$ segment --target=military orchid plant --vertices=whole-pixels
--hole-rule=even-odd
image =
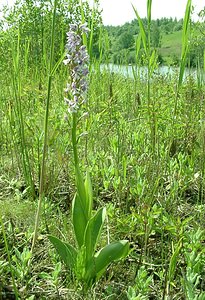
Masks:
[[[86,99],[86,94],[88,86],[89,62],[89,58],[86,47],[83,43],[82,35],[89,33],[86,24],[80,25],[74,24],[70,26],[70,30],[67,34],[66,55],[64,62],[69,68],[69,72],[70,76],[69,81],[65,90],[66,94],[65,101],[68,106],[68,111],[72,116],[72,142],[74,158],[76,178],[76,186],[77,190],[72,203],[72,219],[77,248],[73,247],[72,245],[53,236],[49,235],[49,239],[54,246],[66,266],[72,270],[76,275],[77,279],[81,281],[85,286],[89,287],[97,281],[103,274],[111,262],[122,259],[127,256],[129,249],[129,245],[127,240],[123,240],[107,244],[103,248],[98,251],[96,250],[98,241],[99,240],[106,215],[106,208],[101,208],[96,212],[93,211],[93,204],[92,187],[89,174],[87,173],[86,178],[84,183],[80,170],[77,148],[78,139],[76,135],[77,117],[80,109]]]

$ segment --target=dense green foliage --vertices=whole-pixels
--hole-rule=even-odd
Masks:
[[[67,10],[65,1],[57,2],[56,16],[50,1],[39,1],[41,9],[31,0],[16,3],[16,10],[8,13],[9,29],[1,31],[0,48],[0,139],[0,299],[36,299],[111,300],[172,299],[205,300],[205,252],[204,248],[205,232],[205,95],[204,78],[205,66],[196,69],[196,76],[184,75],[185,62],[189,61],[190,44],[197,48],[198,63],[202,58],[204,23],[197,23],[193,34],[189,38],[189,14],[184,25],[171,33],[158,36],[149,41],[153,29],[134,21],[133,34],[130,27],[130,35],[119,34],[125,61],[129,62],[130,48],[140,27],[142,37],[141,48],[147,69],[132,69],[133,77],[124,76],[100,65],[103,59],[109,61],[111,55],[108,35],[96,23],[101,20],[100,13],[74,0],[69,3],[74,5]],[[67,113],[67,107],[64,102],[64,89],[70,78],[68,70],[62,63],[65,44],[65,33],[70,21],[63,13],[73,10],[76,19],[87,19],[91,32],[84,40],[90,54],[92,63],[89,75],[89,89],[86,102],[78,118],[73,132],[73,115]],[[79,240],[82,245],[82,223],[77,206],[73,205],[74,219],[71,215],[73,197],[78,189],[84,190],[80,185],[76,186],[76,162],[73,153],[77,148],[79,168],[84,175],[88,169],[92,181],[93,195],[88,224],[84,226],[85,237],[93,235],[92,243],[87,244],[92,251],[78,248]],[[161,75],[155,72],[157,67],[154,44],[170,43],[167,38],[180,34],[183,29],[183,40],[179,73]],[[98,277],[98,283],[85,290],[80,281],[86,274],[83,263],[85,253],[97,258],[95,250],[106,249],[107,245],[114,249],[112,254],[97,252],[101,257],[98,267],[99,273],[93,273],[89,285]],[[106,268],[111,261],[126,255],[117,256],[115,251],[119,246],[118,240],[129,240],[130,250],[126,258]],[[67,257],[74,248],[82,252],[79,260],[72,265],[73,272],[62,263],[66,251]],[[40,211],[37,237],[32,248],[32,242],[36,225],[35,216],[40,197],[43,205]],[[88,177],[84,193],[91,203],[91,189]],[[42,166],[45,155],[45,166],[42,180]],[[50,241],[58,248],[59,256]],[[44,117],[48,122],[46,131]],[[103,213],[106,206],[107,216]],[[82,216],[85,209],[79,211]]]
[[[40,66],[44,71],[48,67],[50,56],[51,30],[52,14],[52,8],[51,1],[47,0],[42,0],[38,1],[34,0],[22,0],[16,2],[13,8],[4,7],[2,23],[2,27],[8,29],[5,31],[1,31],[0,47],[3,58],[6,61],[10,61],[12,56],[12,50],[18,43],[18,38],[20,37],[19,41],[21,50],[20,54],[25,57],[21,64],[25,63],[29,67],[36,67],[36,65]],[[92,29],[92,36],[89,36],[87,42],[90,55],[99,55],[98,46],[98,41],[100,33],[102,21],[98,6],[98,1],[95,1],[95,6],[92,10],[87,1],[84,1],[81,6],[79,1],[73,0],[69,1],[63,0],[58,2],[57,6],[55,32],[55,62],[64,54],[66,35],[70,23],[83,19],[83,22],[87,22]],[[7,47],[8,51],[2,51]]]
[[[180,60],[182,40],[182,33],[183,19],[178,20],[171,18],[163,18],[151,21],[151,46],[158,50],[158,61],[160,64],[173,65],[178,65]],[[109,44],[109,61],[118,64],[136,63],[136,41],[140,31],[140,28],[137,19],[132,21],[121,26],[106,26],[105,29],[108,34]],[[202,10],[201,14],[201,18],[200,22],[194,22],[192,25],[192,34],[198,37],[197,43],[192,44],[190,59],[191,66],[196,66],[199,60],[201,65],[203,65],[203,52],[205,40],[204,39],[204,30],[202,26],[204,23],[203,17],[204,13]],[[143,57],[143,52],[141,49],[140,61],[137,61],[138,64],[144,64]],[[145,27],[147,27],[147,20],[145,17],[142,21]]]

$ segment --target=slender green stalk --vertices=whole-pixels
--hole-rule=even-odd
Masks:
[[[32,196],[34,199],[35,195],[34,183],[33,181],[31,167],[27,148],[26,143],[25,135],[24,122],[24,118],[22,109],[21,96],[21,84],[20,63],[20,29],[18,32],[17,49],[13,49],[13,78],[12,76],[13,83],[13,87],[15,102],[16,123],[18,124],[19,135],[20,139],[20,151],[22,163],[24,178],[26,185],[30,187]]]
[[[76,113],[73,113],[72,115],[73,119],[72,128],[72,141],[73,151],[74,159],[75,167],[76,169],[79,165],[79,162],[77,150],[77,142],[76,133],[77,121],[77,117]]]
[[[148,22],[147,31],[147,36],[146,33],[145,28],[143,23],[135,7],[133,6],[134,11],[138,20],[140,31],[136,43],[136,58],[138,58],[139,53],[140,49],[141,41],[142,40],[145,53],[147,62],[147,106],[150,126],[151,140],[153,154],[155,152],[156,144],[156,133],[157,123],[154,110],[153,104],[151,101],[151,78],[153,74],[153,72],[156,66],[157,58],[155,51],[154,49],[152,52],[151,45],[151,14],[152,0],[147,0],[147,18]]]
[[[92,50],[93,42],[94,28],[94,24],[95,8],[95,2],[94,0],[92,11],[92,15],[90,28],[91,32],[90,30],[89,44],[88,51],[90,59],[91,62],[92,60]]]
[[[204,53],[203,53],[203,71],[205,72],[205,49],[204,49]],[[204,76],[204,75],[203,75]],[[203,77],[204,78],[204,77]]]
[[[155,139],[156,141],[155,134],[155,114],[153,113],[151,113],[151,80],[152,70],[151,61],[151,10],[152,0],[147,0],[147,13],[148,25],[147,36],[148,34],[147,43],[147,51],[148,67],[148,71],[147,90],[148,108],[148,113],[150,117],[150,121],[152,145],[152,149],[154,152],[155,148]],[[152,117],[151,115],[153,115],[153,119]]]
[[[39,196],[38,206],[36,216],[34,232],[31,250],[32,254],[34,252],[33,251],[37,237],[38,230],[40,218],[41,209],[42,203],[44,196],[44,182],[45,174],[46,160],[47,152],[48,132],[48,126],[49,110],[51,93],[51,89],[53,70],[54,45],[55,22],[56,18],[56,11],[58,0],[55,0],[54,5],[53,13],[52,28],[51,38],[50,59],[50,65],[49,70],[48,85],[47,96],[46,107],[44,123],[44,136],[43,153],[41,171],[40,179]]]
[[[24,59],[25,71],[25,77],[27,77],[28,73],[28,59],[29,53],[30,43],[30,39],[28,39],[25,43]]]
[[[183,78],[186,65],[188,51],[189,49],[189,45],[188,41],[190,30],[190,20],[191,10],[192,0],[188,0],[187,2],[184,20],[183,24],[182,41],[182,50],[181,55],[180,68],[178,81],[176,93],[175,104],[174,109],[174,113],[173,117],[175,118],[176,114],[177,114],[178,102],[179,91],[183,81]]]
[[[6,253],[7,253],[8,261],[10,269],[12,281],[13,286],[15,295],[16,300],[17,299],[19,299],[17,287],[15,281],[14,275],[14,271],[11,263],[11,258],[9,249],[6,235],[5,230],[4,224],[3,221],[1,213],[0,216],[0,221],[2,229],[3,236],[5,245]]]

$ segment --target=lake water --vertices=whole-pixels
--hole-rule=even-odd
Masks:
[[[121,65],[110,64],[112,63],[108,64],[102,64],[101,66],[101,70],[107,70],[114,73],[121,74],[127,77],[134,78],[135,74],[140,76],[143,79],[145,79],[147,74],[147,67],[139,67],[128,65],[129,66]],[[154,71],[154,75],[163,75],[169,77],[177,76],[179,73],[179,67],[160,66]],[[184,79],[185,79],[191,75],[192,76],[193,76],[196,80],[199,75],[196,69],[190,69],[186,68],[184,74]],[[205,80],[205,75],[203,72],[200,76],[201,80]]]

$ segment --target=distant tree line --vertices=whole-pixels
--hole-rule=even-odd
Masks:
[[[135,42],[140,30],[137,18],[129,23],[128,22],[121,26],[105,26],[105,30],[107,31],[109,38],[109,42],[110,50],[109,57],[112,63],[135,63]],[[162,34],[168,34],[173,32],[182,30],[183,23],[182,19],[178,21],[172,18],[160,18],[162,19],[152,20],[151,29],[152,32],[151,37],[151,43],[152,47],[157,48],[161,46]],[[147,19],[143,18],[142,20],[146,28],[147,23]]]
[[[107,35],[107,46],[104,50],[104,61],[108,61],[115,64],[131,64],[136,63],[136,40],[138,35],[140,31],[139,25],[136,18],[135,20],[128,22],[121,26],[105,26],[104,29],[105,32],[104,35]],[[163,55],[163,51],[159,51],[163,48],[163,39],[169,40],[169,38],[176,36],[178,40],[178,44],[181,44],[181,37],[183,26],[183,19],[178,20],[175,18],[164,18],[152,20],[151,25],[151,46],[158,50],[158,63],[161,64],[166,63]],[[197,23],[193,23],[191,27],[192,29],[192,33],[190,37],[193,43],[190,43],[190,54],[188,63],[192,66],[196,66],[199,62],[202,64],[203,51],[205,42],[204,37],[204,20]],[[178,64],[180,58],[179,51],[175,51],[174,44],[170,48],[170,64]],[[141,48],[141,53],[140,58],[137,63],[143,64],[143,51]],[[146,29],[147,23],[147,19],[143,18],[142,21]],[[201,20],[204,16],[204,9],[201,13]]]

